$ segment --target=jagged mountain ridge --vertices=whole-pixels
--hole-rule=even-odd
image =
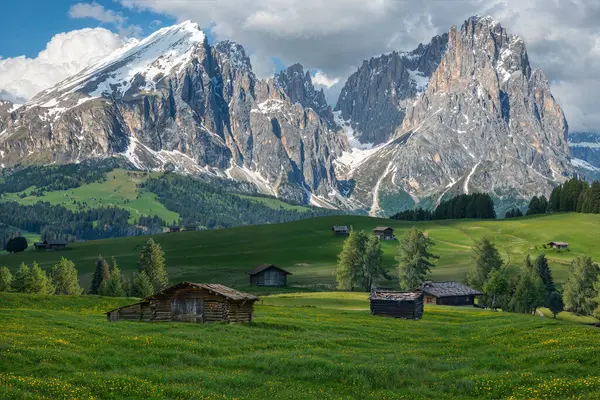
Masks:
[[[41,93],[22,107],[0,102],[0,162],[7,167],[22,163],[69,163],[92,157],[122,156],[141,169],[171,169],[193,173],[206,173],[253,183],[264,193],[323,206],[363,210],[375,215],[387,214],[418,204],[427,207],[452,194],[481,190],[512,201],[549,192],[552,186],[573,172],[566,140],[568,128],[560,107],[554,100],[542,71],[531,71],[523,40],[509,34],[492,18],[471,17],[461,28],[455,28],[410,52],[393,52],[364,62],[346,82],[334,113],[301,65],[295,64],[267,80],[257,79],[242,46],[227,40],[210,46],[204,34],[191,22],[159,30],[142,41],[132,41],[95,65]]]
[[[268,81],[257,79],[242,46],[227,40],[211,47],[195,23],[186,23],[162,29],[140,41],[132,41],[93,66],[39,94],[5,118],[6,131],[0,138],[1,161],[6,165],[21,163],[68,163],[91,157],[102,157],[121,154],[139,168],[148,169],[174,168],[185,172],[208,173],[254,182],[263,192],[305,202],[314,194],[327,194],[338,187],[331,162],[346,146],[343,136],[331,130],[331,122],[322,118],[319,113],[327,116],[327,109],[304,107],[291,99],[298,94],[296,87],[299,83],[308,95],[316,93],[309,78],[302,73],[301,81],[285,79],[299,70],[295,68]],[[298,98],[317,104],[320,98]]]
[[[480,191],[488,192],[498,199],[526,199],[534,195],[548,194],[552,187],[573,172],[567,140],[568,128],[563,112],[552,96],[548,82],[542,71],[531,69],[523,40],[515,35],[509,36],[504,28],[490,17],[472,17],[459,28],[454,27],[449,31],[447,49],[432,74],[424,91],[408,103],[402,124],[386,143],[369,150],[354,150],[338,160],[338,176],[357,182],[349,197],[363,204],[374,214],[384,209],[387,213],[415,204],[434,205],[447,195]],[[368,112],[362,119],[370,118]]]

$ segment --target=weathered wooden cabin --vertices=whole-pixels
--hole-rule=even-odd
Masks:
[[[264,264],[257,267],[248,273],[249,275],[249,280],[251,285],[260,286],[287,286],[287,275],[291,275],[293,274],[273,264]]]
[[[553,241],[547,244],[547,246],[551,248],[563,250],[568,248],[568,243],[564,242],[557,242]]]
[[[377,227],[373,230],[373,234],[379,238],[381,240],[395,240],[395,237],[393,233],[393,228],[389,227]]]
[[[37,250],[50,250],[63,249],[67,247],[68,242],[64,240],[54,239],[50,239],[52,240],[45,240],[41,242],[35,242],[34,245]]]
[[[349,230],[347,226],[333,226],[332,229],[333,234],[337,236],[346,236],[349,234]]]
[[[460,283],[452,281],[436,282],[426,281],[423,285],[422,290],[424,294],[425,303],[428,304],[444,305],[461,306],[473,306],[475,297],[483,294],[483,293]]]
[[[422,318],[423,312],[423,294],[421,291],[407,292],[400,292],[387,290],[375,289],[371,291],[370,300],[370,304],[371,314],[399,318],[420,320]]]
[[[256,296],[238,291],[219,284],[207,284],[183,282],[144,299],[140,302],[115,309],[106,313],[108,321],[117,321],[124,320],[129,321],[162,322],[172,321],[177,322],[204,323],[221,322],[239,323],[252,321],[254,302],[258,300]]]

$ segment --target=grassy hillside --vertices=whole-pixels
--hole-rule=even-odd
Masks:
[[[86,184],[79,187],[66,190],[46,191],[43,196],[31,196],[32,191],[38,190],[34,185],[18,193],[5,193],[2,198],[3,201],[14,201],[24,205],[30,205],[42,201],[55,205],[61,205],[71,210],[75,211],[81,208],[91,209],[110,206],[116,206],[129,210],[132,216],[132,220],[138,219],[141,215],[151,216],[155,215],[166,221],[177,221],[180,215],[169,210],[156,199],[156,195],[139,189],[137,185],[152,177],[160,176],[160,173],[148,173],[129,171],[121,169],[116,169],[106,174],[106,181]]]
[[[412,223],[356,216],[335,216],[309,219],[283,224],[248,226],[217,230],[160,234],[153,237],[165,250],[171,281],[183,281],[217,282],[238,287],[244,286],[247,281],[247,271],[261,263],[276,263],[292,272],[289,282],[293,285],[331,288],[334,283],[334,269],[344,238],[331,236],[331,225],[351,225],[356,229],[370,230],[379,225],[389,225],[395,228],[397,237],[414,225],[426,231],[437,243],[433,251],[441,256],[431,278],[439,280],[450,279],[463,280],[471,260],[471,246],[475,240],[487,235],[497,244],[506,260],[510,258],[511,268],[518,268],[527,253],[536,255],[543,250],[542,245],[552,240],[562,240],[570,243],[570,252],[547,251],[555,279],[559,283],[566,279],[569,261],[577,255],[587,254],[600,261],[600,215],[556,214],[548,216],[502,220],[473,221],[463,220]],[[97,255],[115,256],[124,271],[133,271],[141,248],[148,237],[131,237],[74,244],[64,251],[48,252],[27,251],[21,254],[0,256],[0,264],[16,269],[21,262],[32,263],[35,259],[44,267],[50,267],[63,256],[73,260],[80,271],[83,282],[87,288]],[[394,271],[397,242],[384,242],[385,265]],[[386,282],[388,286],[395,284]]]
[[[255,307],[255,320],[252,324],[206,325],[171,323],[107,322],[101,311],[132,301],[127,299],[103,299],[95,297],[45,297],[0,293],[0,399],[70,398],[135,399],[175,398],[180,399],[258,399],[262,398],[285,399],[560,399],[568,398],[593,399],[600,397],[600,353],[597,344],[600,339],[600,330],[539,317],[447,307],[427,307],[421,321],[406,321],[373,316],[363,309],[366,300],[362,294],[324,294],[319,298],[309,294],[311,307],[295,307],[283,297],[269,297]],[[101,301],[103,310],[93,307]]]

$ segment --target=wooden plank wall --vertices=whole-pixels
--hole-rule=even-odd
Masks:
[[[235,301],[229,300],[222,296],[212,294],[206,291],[190,289],[183,289],[176,292],[163,295],[148,302],[124,307],[107,315],[109,321],[127,320],[132,321],[157,322],[167,322],[171,321],[197,323],[232,322],[251,322],[253,317],[253,301]]]

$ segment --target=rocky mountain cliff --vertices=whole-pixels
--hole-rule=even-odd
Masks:
[[[207,173],[253,182],[264,192],[300,201],[309,201],[312,194],[327,194],[338,186],[331,163],[346,147],[345,137],[331,127],[332,116],[322,94],[314,89],[309,75],[305,75],[301,66],[293,66],[267,82],[257,79],[252,71],[249,59],[240,45],[227,41],[211,46],[195,23],[186,23],[159,30],[142,41],[132,41],[97,64],[39,94],[30,102],[6,115],[8,105],[0,106],[5,131],[0,138],[0,158],[5,167],[21,163],[62,163],[77,162],[85,158],[121,154],[141,169],[170,168],[188,172]]]
[[[0,101],[0,163],[6,167],[31,163],[69,163],[95,157],[123,156],[138,168],[208,174],[252,183],[262,192],[317,205],[365,211],[375,215],[386,215],[416,205],[430,207],[452,194],[486,191],[508,206],[538,194],[548,194],[552,186],[574,172],[567,140],[568,127],[561,108],[555,101],[542,71],[531,69],[523,39],[507,33],[498,22],[489,17],[475,17],[409,52],[394,52],[365,61],[347,81],[333,113],[322,91],[314,89],[310,73],[297,63],[267,80],[257,79],[242,46],[227,40],[210,46],[204,34],[191,21],[161,30],[140,41],[134,39],[96,64],[41,93],[21,107]]]
[[[374,213],[384,210],[388,213],[418,203],[429,206],[452,194],[482,191],[490,193],[498,200],[510,203],[539,194],[548,194],[552,187],[573,172],[567,138],[568,128],[563,112],[552,96],[548,82],[542,71],[531,69],[523,39],[507,33],[502,26],[491,18],[472,17],[459,28],[453,27],[447,35],[447,48],[422,93],[409,102],[402,122],[386,143],[369,150],[354,150],[338,160],[338,176],[357,182],[349,196]],[[371,113],[365,113],[360,118],[369,120]]]
[[[429,44],[420,46],[411,52],[394,52],[366,60],[358,70],[349,77],[340,94],[335,110],[338,123],[351,130],[351,136],[363,144],[372,144],[377,145],[385,142],[394,135],[404,119],[406,109],[412,99],[424,90],[431,75],[438,66],[447,46],[448,40],[448,34],[433,38]]]

